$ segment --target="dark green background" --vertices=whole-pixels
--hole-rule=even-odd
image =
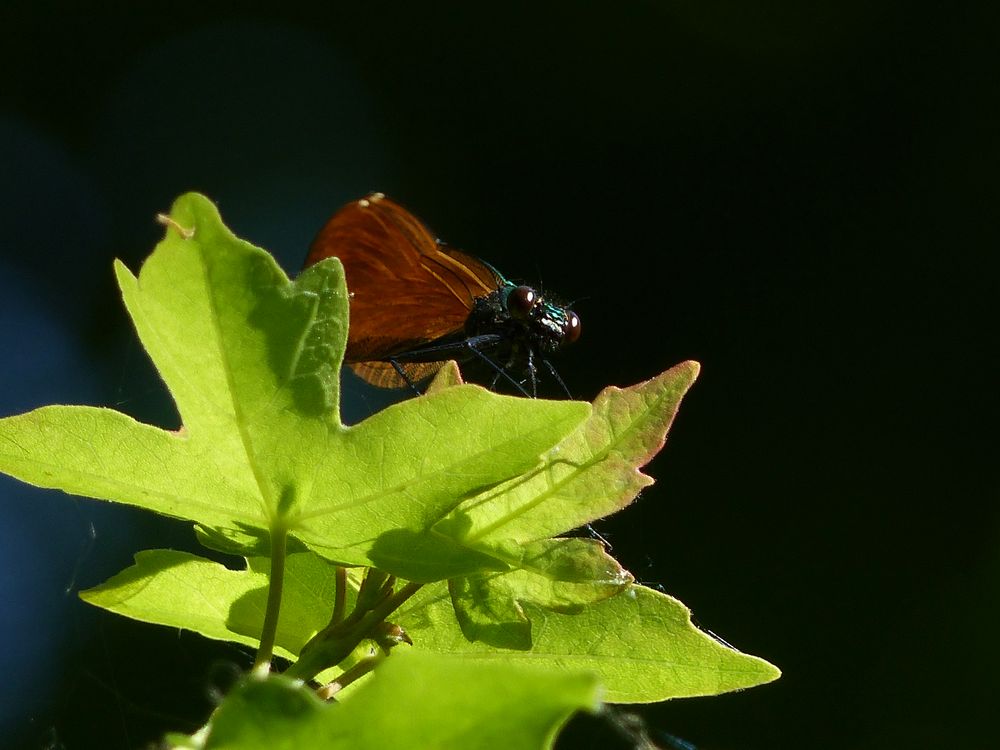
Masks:
[[[651,732],[666,731],[709,749],[992,747],[998,616],[995,317],[998,225],[997,15],[989,5],[834,2],[430,3],[354,2],[218,10],[201,2],[90,4],[86,13],[57,3],[4,3],[0,13],[0,330],[0,413],[9,414],[54,401],[106,404],[169,427],[176,419],[124,316],[111,277],[113,256],[135,268],[163,231],[151,220],[179,193],[193,188],[212,196],[235,231],[275,252],[292,273],[329,212],[374,188],[407,204],[447,240],[491,261],[510,277],[541,283],[576,301],[585,335],[558,363],[573,393],[591,399],[604,384],[630,385],[689,357],[704,365],[665,450],[647,470],[659,480],[633,507],[598,526],[637,577],[683,599],[703,626],[785,670],[780,682],[740,694],[642,708]],[[91,586],[127,563],[136,548],[192,544],[188,530],[124,509],[37,492],[0,479],[5,690],[0,696],[5,740],[29,747],[139,747],[167,727],[193,728],[233,666],[247,664],[240,651],[88,610],[62,589]],[[614,747],[605,725],[579,725],[565,747]],[[355,418],[378,402],[378,395],[353,388],[348,410]]]

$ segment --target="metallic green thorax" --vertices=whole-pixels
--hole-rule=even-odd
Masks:
[[[545,354],[551,353],[561,348],[566,342],[566,332],[570,317],[566,308],[540,298],[527,315],[523,317],[513,314],[507,298],[519,286],[505,280],[503,285],[490,294],[476,299],[465,325],[465,335],[470,336],[496,334],[510,345],[511,353],[516,354],[527,350]]]

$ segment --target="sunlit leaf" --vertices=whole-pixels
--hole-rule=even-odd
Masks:
[[[81,598],[94,605],[137,620],[193,631],[210,638],[240,643],[256,648],[259,644],[266,602],[269,562],[268,558],[250,558],[246,570],[232,570],[218,563],[189,553],[172,550],[148,550],[136,554],[135,564],[98,586],[81,593]],[[334,597],[335,580],[333,564],[314,554],[304,552],[289,555],[286,559],[282,603],[276,638],[276,653],[288,659],[294,658],[308,639],[328,622]],[[347,592],[349,606],[355,592],[351,587]]]
[[[603,699],[612,703],[636,703],[661,701],[671,698],[715,694],[759,685],[776,679],[781,673],[765,660],[738,652],[696,628],[691,622],[689,609],[675,599],[642,586],[632,585],[626,592],[568,614],[526,604],[523,608],[532,625],[530,650],[501,649],[481,641],[469,641],[456,621],[446,584],[440,583],[428,586],[402,608],[396,617],[413,639],[416,648],[468,658],[476,663],[525,663],[552,670],[590,671],[598,675],[605,691]]]
[[[452,535],[467,545],[485,548],[497,543],[524,542],[555,536],[615,512],[631,502],[642,489],[654,481],[640,470],[663,446],[683,396],[697,377],[699,366],[694,362],[683,362],[649,381],[624,389],[608,387],[595,400],[590,418],[546,454],[544,464],[538,470],[487,490],[461,504],[436,526],[439,531]]]
[[[388,658],[368,681],[341,702],[326,705],[299,684],[275,676],[264,681],[249,681],[225,699],[202,734],[186,741],[185,746],[216,750],[276,750],[321,747],[330,750],[426,750],[430,748],[461,748],[465,750],[539,750],[550,747],[555,734],[575,710],[596,710],[598,688],[592,675],[568,672],[550,673],[515,664],[479,664],[453,659],[402,653]]]
[[[496,565],[492,559],[429,528],[467,495],[524,472],[590,413],[588,404],[530,400],[496,395],[476,386],[459,385],[396,405],[353,427],[343,426],[339,416],[339,372],[347,331],[348,300],[341,265],[333,258],[313,266],[291,282],[266,252],[236,238],[223,225],[213,204],[193,193],[176,201],[167,235],[135,278],[120,262],[116,268],[124,299],[143,343],[175,399],[184,426],[174,433],[144,424],[109,409],[57,405],[0,421],[0,469],[29,483],[128,504],[196,522],[222,538],[254,539],[283,528],[327,558],[351,564],[374,565],[412,580],[435,580]]]

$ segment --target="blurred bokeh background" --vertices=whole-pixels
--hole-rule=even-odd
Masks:
[[[448,241],[491,261],[509,276],[555,289],[581,313],[584,336],[558,363],[573,393],[589,400],[606,384],[631,385],[689,357],[704,365],[664,451],[647,469],[658,481],[630,509],[598,525],[635,576],[684,600],[702,626],[785,670],[780,682],[743,693],[639,708],[652,736],[669,732],[708,750],[993,747],[1000,561],[996,423],[997,179],[1000,157],[996,75],[1000,16],[991,4],[736,1],[597,3],[245,3],[234,9],[183,0],[165,4],[6,2],[0,13],[0,415],[55,402],[107,405],[170,428],[177,419],[121,308],[110,266],[116,256],[135,270],[163,232],[152,219],[187,189],[206,192],[238,234],[273,251],[290,273],[298,269],[313,234],[341,203],[379,189],[408,206]],[[4,747],[136,748],[156,739],[165,728],[193,729],[210,708],[212,691],[248,660],[240,650],[93,611],[74,595],[128,564],[139,548],[194,545],[190,529],[131,510],[39,491],[0,476],[0,630],[3,640],[0,721]],[[562,747],[626,747],[602,721],[580,720],[564,738]],[[354,420],[379,404],[379,395],[352,384],[345,410]]]

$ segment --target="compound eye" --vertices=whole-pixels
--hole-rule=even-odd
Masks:
[[[563,327],[564,343],[573,343],[579,339],[581,331],[581,322],[579,316],[575,313],[571,311],[567,311],[567,320]]]
[[[516,287],[509,292],[507,299],[507,306],[508,310],[513,317],[520,319],[525,319],[529,317],[530,313],[538,300],[538,295],[531,287],[521,285]]]

